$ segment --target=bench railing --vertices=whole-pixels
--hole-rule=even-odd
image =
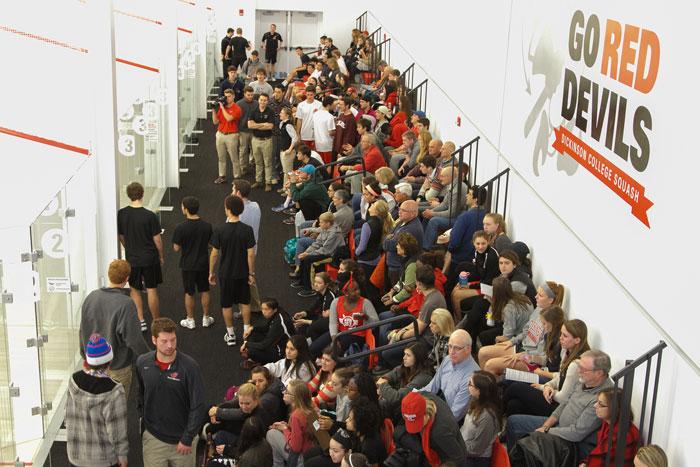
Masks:
[[[420,337],[417,318],[411,314],[404,314],[396,316],[370,323],[340,332],[333,337],[332,342],[333,349],[337,348],[336,342],[341,336],[350,335],[360,331],[377,328],[382,325],[400,321],[405,322],[404,327],[410,320],[413,327],[414,336],[383,345],[346,356],[338,356],[337,363],[345,363],[377,353],[399,347],[404,347],[418,341]]]
[[[361,14],[357,19],[356,17],[356,29],[362,31],[366,30],[367,26],[368,13],[366,10],[365,12]]]
[[[360,155],[358,156],[351,156],[316,167],[314,174],[315,178],[317,174],[320,175],[326,170],[330,168],[332,170],[335,166],[344,165],[348,165],[352,163],[357,163],[359,162],[362,167],[361,171],[355,172],[351,174],[344,174],[337,177],[317,182],[324,185],[329,185],[334,182],[344,180],[349,177],[356,176],[364,177],[366,173],[365,159]]]
[[[485,205],[490,213],[498,213],[506,217],[509,185],[509,178],[510,168],[507,168],[482,184],[480,184],[480,187],[485,187],[488,191],[488,196]]]
[[[457,170],[458,176],[458,180],[464,181],[466,176],[466,182],[468,187],[474,185],[478,167],[478,154],[480,137],[478,136],[473,139],[456,150],[451,156],[451,167]],[[462,183],[456,184],[457,194],[457,198],[461,202],[456,206],[451,205],[449,215],[450,225],[452,225],[452,220],[460,215],[466,193],[462,193]],[[455,185],[453,183],[451,190],[455,189]],[[451,191],[449,196],[453,195]]]
[[[614,452],[620,454],[615,456],[614,467],[622,467],[624,463],[624,456],[626,440],[632,418],[631,408],[631,401],[637,367],[645,366],[645,375],[641,408],[641,412],[639,420],[639,445],[645,445],[651,443],[652,439],[662,355],[663,351],[668,345],[662,340],[656,346],[635,360],[626,362],[626,366],[612,376],[616,393],[622,381],[622,408],[616,408],[617,398],[613,397],[610,403],[610,411],[614,414],[620,409],[618,427],[617,440]],[[646,429],[645,426],[647,405],[651,381],[652,361],[656,356],[656,364],[654,370],[654,375],[649,418]],[[608,446],[605,465],[608,467],[612,465],[610,457],[612,450],[612,435],[608,440]]]
[[[408,96],[410,100],[412,110],[419,110],[427,113],[427,99],[428,83],[428,79],[425,79],[414,88],[410,89],[408,92]]]
[[[413,63],[402,72],[398,79],[399,85],[404,89],[409,90],[413,89],[414,79],[414,75],[415,63]]]
[[[379,63],[383,60],[390,64],[391,60],[391,39],[389,38],[375,45],[370,55],[369,66],[370,70],[375,73],[378,71],[378,67]]]

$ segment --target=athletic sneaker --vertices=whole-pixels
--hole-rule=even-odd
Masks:
[[[282,211],[285,214],[291,215],[295,215],[298,210],[293,206],[291,206]]]
[[[275,212],[281,212],[289,207],[284,202],[279,205],[271,208],[272,211]]]
[[[190,329],[195,329],[195,320],[192,318],[186,318],[182,320],[181,319],[180,324],[181,326]]]
[[[140,323],[141,331],[144,332],[148,330],[148,326],[145,320],[140,320]]]
[[[318,294],[314,291],[310,290],[301,290],[301,291],[296,294],[300,297],[307,298],[308,298],[316,296]]]
[[[302,285],[301,280],[295,280],[290,283],[290,286],[293,288],[301,288],[303,287],[303,283]]]
[[[295,219],[294,215],[283,220],[282,222],[287,225],[294,225],[295,223]]]
[[[233,335],[228,334],[228,331],[224,336],[224,340],[228,346],[234,346],[236,345],[236,341],[235,334]]]
[[[222,176],[218,176],[214,181],[215,184],[222,184],[226,182],[226,177]]]
[[[202,325],[203,327],[207,327],[211,326],[214,322],[214,318],[210,316],[203,316],[202,321]]]

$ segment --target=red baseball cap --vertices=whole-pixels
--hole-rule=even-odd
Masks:
[[[426,400],[422,395],[417,392],[411,392],[402,399],[401,410],[407,432],[412,434],[419,433],[423,427],[423,423],[426,410]]]

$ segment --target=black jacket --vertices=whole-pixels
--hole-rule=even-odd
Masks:
[[[179,351],[167,370],[161,371],[155,361],[155,350],[140,356],[136,363],[136,371],[140,389],[138,395],[138,408],[145,427],[154,437],[168,444],[176,444],[180,442],[190,447],[194,437],[198,434],[206,418],[203,383],[199,366],[193,358]]]
[[[268,330],[265,336],[262,340],[257,342],[249,341],[246,344],[248,348],[260,351],[274,347],[277,347],[278,356],[282,356],[288,339],[294,334],[294,325],[292,320],[284,310],[280,310],[268,320]]]
[[[282,393],[284,388],[281,382],[278,378],[274,378],[272,382],[260,396],[259,401],[259,405],[253,413],[261,418],[265,426],[269,426],[276,421],[282,420],[286,418],[286,411],[282,399]],[[229,422],[242,422],[251,415],[243,412],[240,408],[237,397],[233,401],[224,403],[218,406],[216,416],[218,420]]]

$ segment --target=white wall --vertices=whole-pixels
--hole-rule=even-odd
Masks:
[[[415,77],[429,75],[428,116],[443,139],[454,138],[457,144],[481,135],[479,181],[488,176],[486,167],[512,167],[508,219],[513,237],[531,245],[536,281],[553,279],[568,286],[568,313],[589,323],[592,344],[612,354],[615,371],[663,339],[671,345],[664,355],[653,440],[666,448],[673,466],[692,465],[689,449],[696,431],[692,408],[700,382],[696,365],[700,357],[700,342],[694,337],[697,321],[687,296],[700,254],[694,248],[673,255],[682,228],[694,211],[689,204],[689,189],[700,167],[695,157],[689,157],[685,134],[693,134],[691,110],[697,107],[697,98],[688,80],[697,75],[698,61],[686,62],[694,47],[691,22],[697,12],[684,11],[672,14],[654,2],[573,2],[500,0],[491,2],[461,2],[430,9],[415,1],[402,4],[402,13],[390,2],[365,2],[349,17],[360,15],[363,6],[370,10],[370,30],[381,24],[392,39],[392,62],[401,69],[415,60],[423,69]],[[650,229],[630,214],[630,208],[581,166],[571,177],[558,168],[570,168],[572,161],[551,151],[537,177],[531,165],[540,122],[545,121],[544,148],[550,147],[554,139],[551,126],[559,125],[562,96],[560,85],[544,106],[533,113],[535,125],[528,131],[525,124],[546,82],[529,57],[536,52],[539,37],[552,39],[552,48],[543,43],[545,73],[549,67],[569,67],[628,98],[629,113],[638,105],[647,105],[655,118],[650,138],[653,153],[647,170],[641,173],[584,134],[580,137],[612,162],[643,184],[655,204],[649,211]],[[607,18],[653,30],[661,42],[661,62],[657,83],[652,92],[643,95],[600,75],[600,61],[589,70],[568,59],[568,32],[573,12],[581,7],[587,16],[596,12],[604,31]],[[461,113],[462,127],[455,127],[456,112]],[[419,27],[412,17],[418,10],[421,16]],[[640,391],[635,392],[638,414]]]

